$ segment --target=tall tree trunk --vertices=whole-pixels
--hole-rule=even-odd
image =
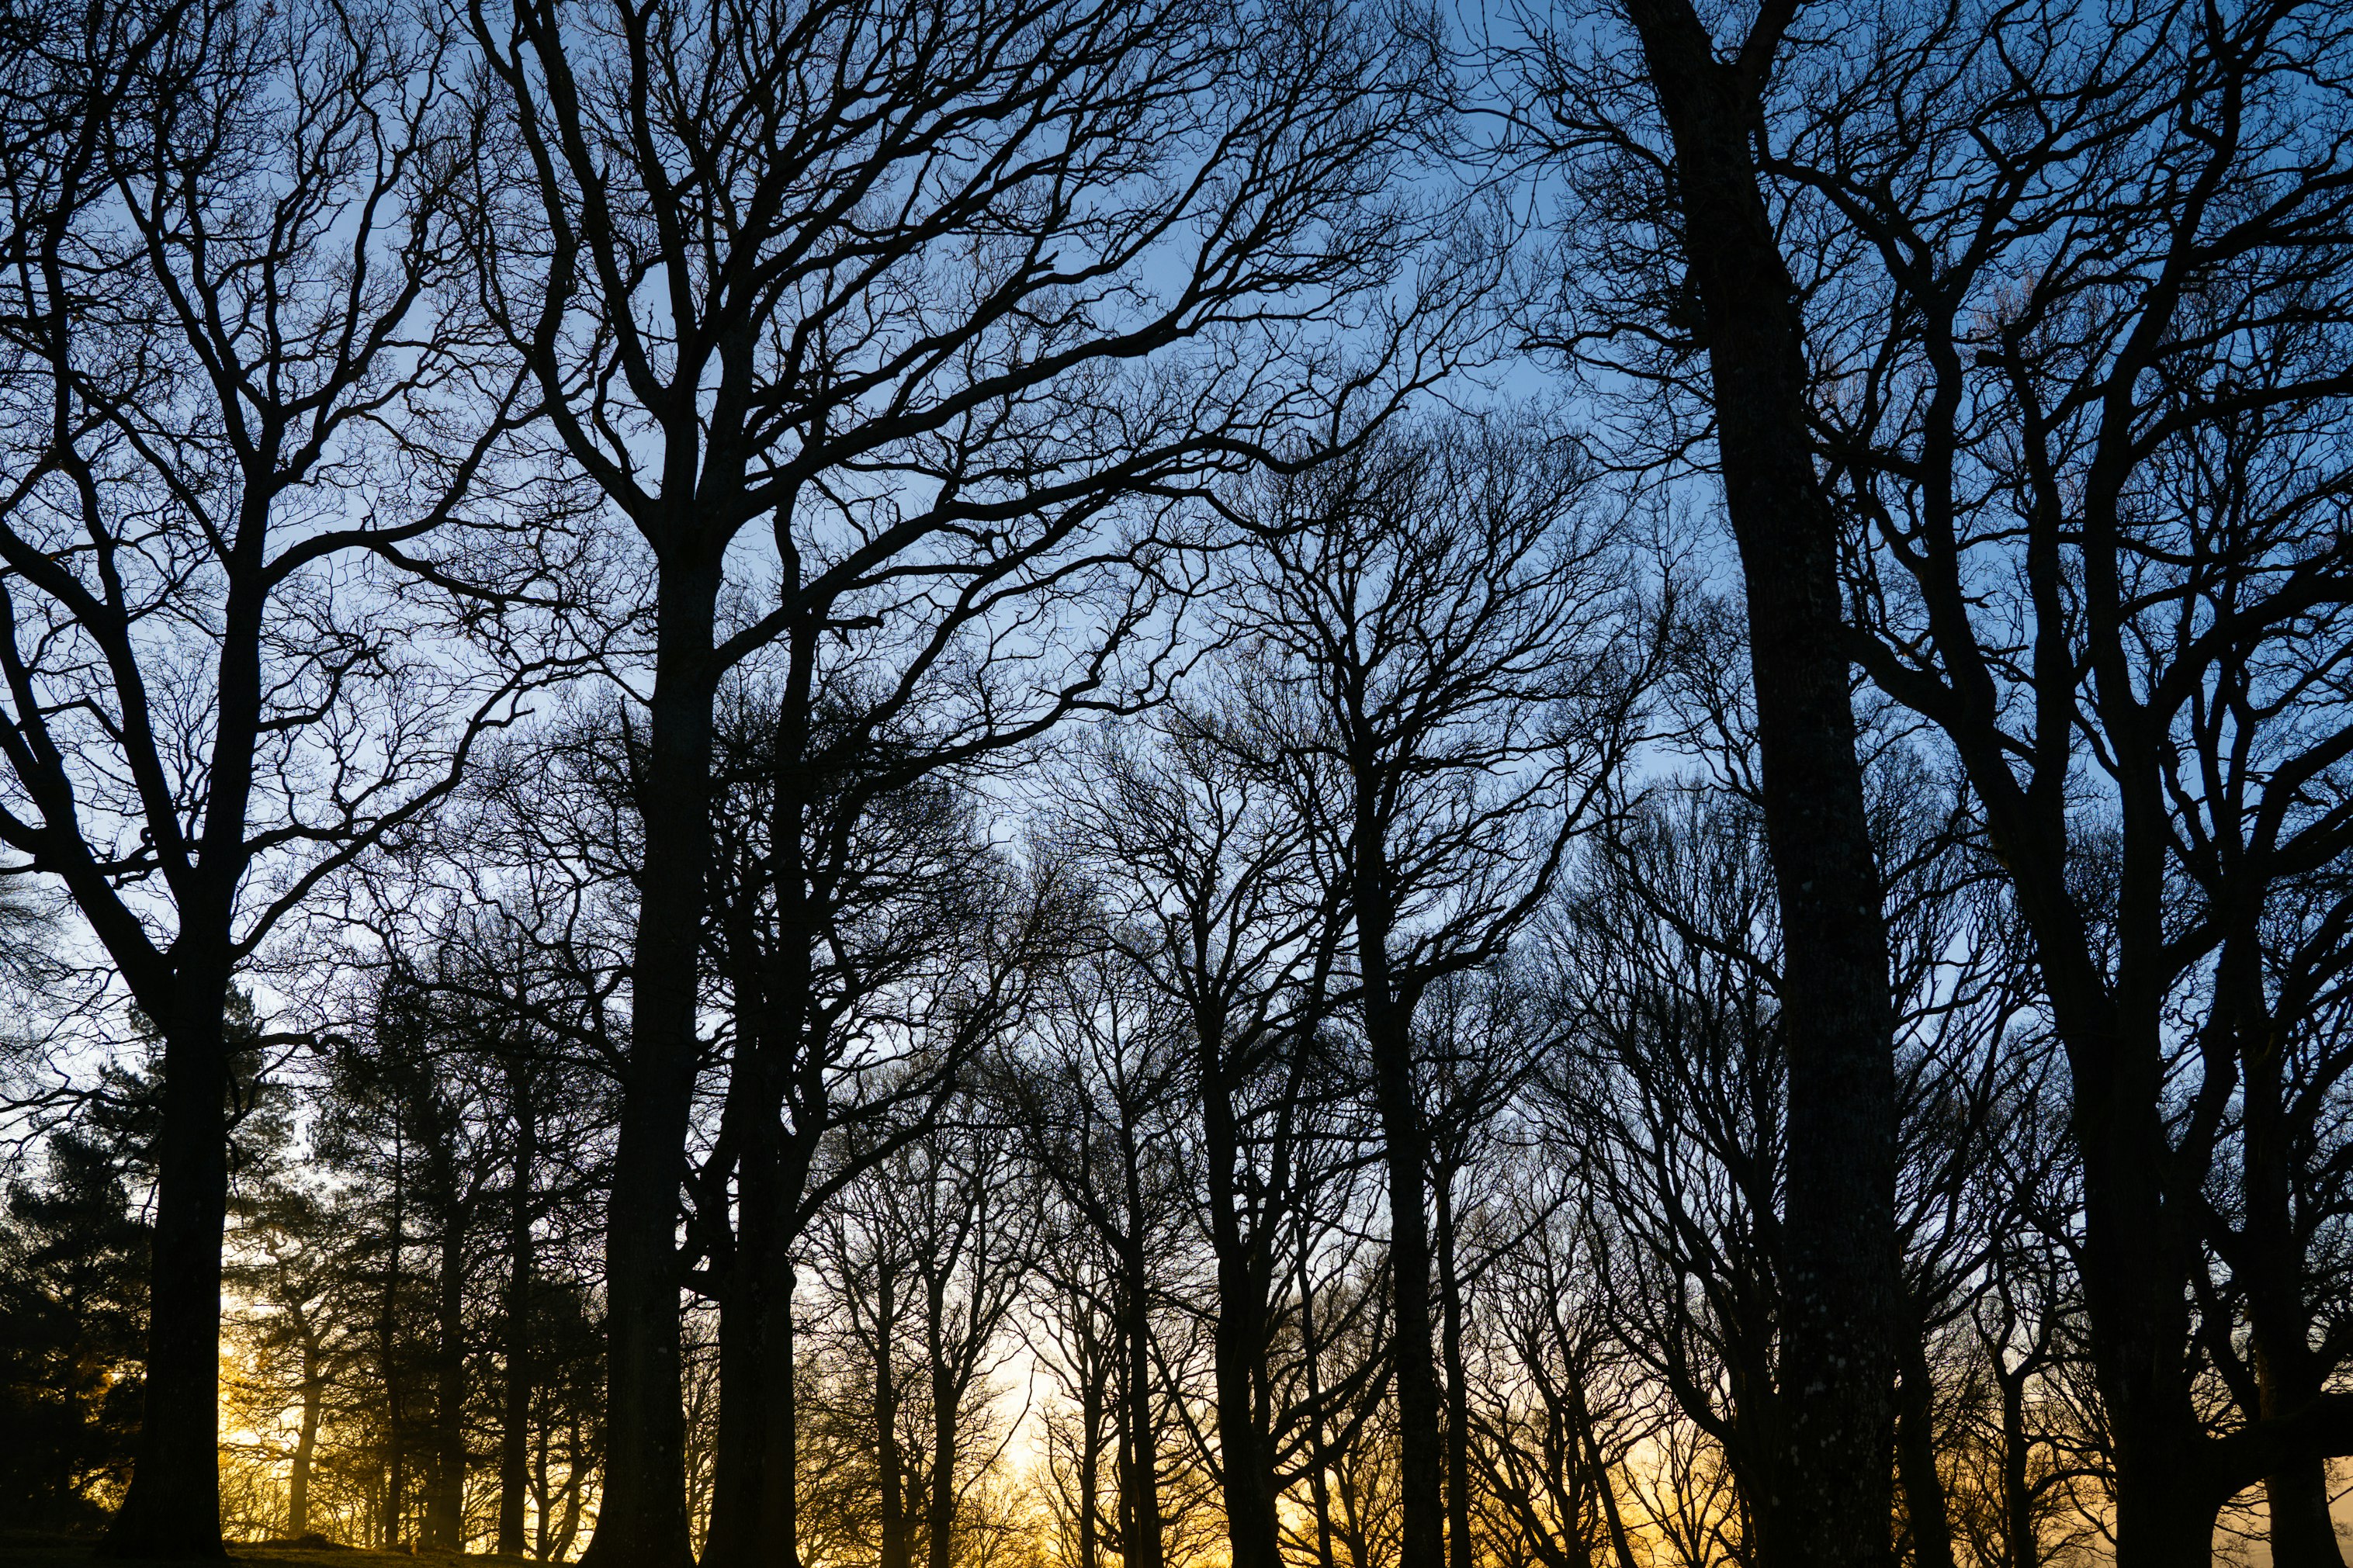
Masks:
[[[2093,1363],[2112,1439],[2117,1568],[2208,1568],[2219,1506],[2204,1449],[2206,1440],[2183,1348],[2191,1339],[2186,1285],[2189,1246],[2179,1208],[2165,1198],[2166,1137],[2159,1112],[2165,1091],[2155,1008],[2134,1020],[2105,995],[2055,982],[2049,984],[2058,1032],[2067,1046],[2075,1097],[2073,1121],[2083,1161],[2084,1219],[2082,1274]]]
[[[227,1201],[227,1052],[224,1026],[229,973],[225,954],[209,964],[186,956],[174,992],[175,1014],[165,1020],[162,1120],[155,1157],[155,1207],[152,1234],[142,1424],[130,1488],[100,1549],[105,1556],[166,1559],[215,1558],[223,1555],[219,1519],[217,1403],[223,1237]]]
[[[1437,1228],[1437,1260],[1441,1308],[1440,1347],[1446,1379],[1446,1484],[1451,1568],[1476,1568],[1476,1552],[1471,1531],[1468,1387],[1463,1353],[1463,1313],[1455,1246],[1456,1240],[1451,1170],[1440,1167],[1433,1186]]]
[[[892,1356],[896,1313],[894,1270],[886,1266],[879,1271],[875,1328],[874,1416],[877,1429],[881,1531],[879,1568],[913,1568],[904,1497],[903,1468],[897,1433],[898,1400]]]
[[[2309,1340],[2312,1315],[2306,1305],[2306,1259],[2296,1237],[2293,1131],[2288,1113],[2284,1043],[2264,992],[2260,947],[2253,932],[2237,932],[2229,941],[2218,967],[2216,1011],[2226,1012],[2240,1068],[2243,1127],[2241,1183],[2246,1209],[2243,1247],[2261,1418],[2273,1419],[2293,1413],[2323,1393],[2323,1377]],[[2330,1510],[2327,1460],[2316,1455],[2290,1460],[2263,1480],[2268,1516],[2267,1542],[2274,1568],[2346,1568]]]
[[[1637,1568],[1629,1532],[1622,1518],[1581,1376],[1572,1375],[1567,1392],[1577,1432],[1578,1457],[1588,1472],[1588,1483],[1595,1494],[1616,1568]]]
[[[1163,1568],[1164,1521],[1158,1489],[1158,1449],[1153,1413],[1148,1265],[1137,1230],[1136,1210],[1131,1205],[1122,1293],[1122,1335],[1125,1462],[1122,1500],[1127,1525],[1123,1568]]]
[[[1266,1271],[1259,1265],[1259,1247],[1244,1237],[1238,1189],[1239,1148],[1231,1093],[1225,1070],[1225,1020],[1213,1016],[1197,1021],[1197,1046],[1203,1096],[1204,1148],[1211,1239],[1219,1289],[1213,1344],[1219,1459],[1232,1568],[1281,1568],[1272,1458],[1254,1394],[1268,1350]]]
[[[718,1429],[714,1447],[709,1525],[701,1568],[750,1568],[763,1557],[762,1519],[768,1419],[764,1405],[771,1387],[767,1364],[772,1318],[766,1300],[776,1206],[776,1124],[760,1088],[766,1072],[765,1047],[754,1022],[739,1022],[726,1115],[731,1140],[736,1147],[736,1230],[733,1251],[722,1274],[718,1331],[719,1378]]]
[[[730,1081],[728,1112],[739,1151],[736,1250],[721,1313],[720,1436],[714,1458],[712,1517],[702,1568],[797,1568],[797,1427],[792,1321],[794,1222],[822,1127],[783,1130],[786,1077],[797,1054],[810,1051],[811,924],[806,854],[808,721],[814,678],[816,632],[803,626],[792,635],[790,666],[775,730],[767,892],[774,896],[773,953],[764,951],[754,912],[761,886],[740,887],[724,922],[737,1020],[738,1054]]]
[[[1303,1209],[1298,1217],[1295,1252],[1303,1360],[1307,1403],[1311,1504],[1314,1519],[1317,1568],[1335,1568],[1329,1489],[1329,1468],[1320,1365],[1320,1342],[1316,1336],[1311,1263],[1312,1235],[1308,1217]]]
[[[513,1103],[516,1139],[512,1182],[508,1245],[509,1277],[506,1292],[499,1511],[496,1551],[502,1555],[524,1554],[533,1370],[531,1354],[533,1290],[535,1269],[535,1184],[538,1131],[536,1104],[526,1068],[519,1073]]]
[[[324,1384],[318,1332],[306,1321],[301,1353],[301,1403],[298,1437],[290,1470],[288,1536],[296,1540],[310,1533],[310,1489]]]
[[[1813,468],[1800,309],[1761,196],[1752,135],[1774,47],[1798,0],[1767,5],[1737,58],[1725,60],[1689,0],[1625,0],[1673,147],[1690,271],[1701,304],[1727,510],[1746,581],[1765,824],[1785,938],[1779,1027],[1788,1069],[1783,1331],[1779,1377],[1788,1413],[1784,1495],[1770,1549],[1792,1568],[1873,1568],[1890,1560],[1892,1515],[1893,1332],[1898,1303],[1894,1230],[1895,1121],[1887,942],[1857,754],[1833,515]]]
[[[771,1283],[765,1300],[770,1321],[764,1341],[764,1366],[768,1394],[764,1401],[765,1449],[762,1458],[763,1503],[760,1531],[768,1568],[798,1568],[797,1538],[797,1398],[796,1331],[793,1316],[797,1275],[787,1249],[778,1245],[770,1261]]]
[[[1924,1343],[1916,1331],[1905,1337],[1897,1425],[1897,1462],[1912,1542],[1912,1560],[1917,1568],[1956,1568],[1947,1491],[1938,1469],[1934,1424],[1934,1384]]]
[[[1109,1365],[1093,1342],[1091,1330],[1082,1340],[1080,1436],[1076,1568],[1099,1568],[1098,1520],[1102,1489],[1101,1462]]]
[[[721,563],[717,552],[681,540],[663,561],[657,597],[655,677],[638,805],[645,837],[632,968],[631,1034],[607,1222],[607,1411],[603,1484],[596,1529],[584,1561],[594,1568],[689,1568],[691,1558],[685,1495],[679,1263],[676,1246],[681,1165],[689,1129],[696,1064],[699,949],[711,843],[710,806],[713,689],[710,667]]]
[[[951,1568],[954,1543],[953,1531],[957,1503],[956,1468],[960,1433],[961,1393],[944,1345],[946,1269],[936,1266],[926,1284],[926,1331],[933,1425],[933,1454],[927,1500],[927,1568]]]
[[[387,1260],[379,1302],[375,1336],[380,1372],[385,1385],[386,1470],[384,1501],[378,1515],[378,1544],[386,1548],[401,1544],[405,1500],[407,1428],[404,1383],[398,1361],[397,1314],[405,1250],[406,1139],[396,1130]]]
[[[1395,912],[1388,908],[1386,852],[1369,800],[1359,800],[1351,873],[1366,1041],[1372,1063],[1376,1103],[1382,1133],[1388,1202],[1394,1373],[1398,1421],[1398,1502],[1401,1517],[1399,1568],[1444,1568],[1443,1417],[1434,1363],[1430,1306],[1430,1246],[1426,1211],[1428,1140],[1416,1098],[1411,1047],[1411,1005],[1391,971],[1388,946]]]
[[[435,1446],[431,1489],[427,1502],[423,1543],[430,1550],[458,1552],[463,1546],[463,1489],[466,1463],[465,1433],[466,1377],[463,1313],[465,1208],[454,1205],[444,1215],[438,1287]]]

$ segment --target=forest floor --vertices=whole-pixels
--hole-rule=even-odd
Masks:
[[[523,1564],[528,1559],[430,1552],[409,1552],[352,1548],[237,1542],[230,1544],[226,1562],[237,1568],[385,1568],[389,1565],[429,1562]],[[94,1561],[95,1541],[91,1538],[40,1533],[13,1533],[0,1530],[0,1568],[79,1568]]]

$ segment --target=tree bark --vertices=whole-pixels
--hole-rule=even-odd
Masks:
[[[765,1300],[770,1321],[763,1342],[766,1391],[764,1400],[765,1450],[762,1458],[763,1501],[761,1535],[769,1568],[797,1568],[797,1402],[796,1331],[793,1316],[797,1275],[788,1252],[779,1246],[770,1260],[771,1282]]]
[[[1281,1568],[1273,1468],[1254,1392],[1268,1352],[1267,1272],[1257,1255],[1263,1249],[1245,1241],[1238,1190],[1239,1149],[1231,1090],[1225,1069],[1226,1027],[1221,1016],[1197,1021],[1197,1046],[1203,1096],[1204,1148],[1211,1242],[1216,1260],[1219,1310],[1214,1330],[1215,1380],[1220,1469],[1232,1568]]]
[[[463,1546],[463,1489],[466,1462],[464,1412],[466,1380],[463,1313],[465,1208],[455,1205],[444,1214],[438,1286],[434,1457],[424,1524],[424,1544],[430,1550],[458,1552]]]
[[[711,1522],[701,1568],[797,1568],[797,1428],[791,1311],[795,1279],[789,1249],[798,1238],[795,1223],[823,1125],[783,1127],[787,1077],[823,1043],[812,1038],[811,944],[819,940],[810,909],[807,846],[809,782],[807,757],[816,658],[813,622],[795,627],[786,686],[776,723],[766,881],[748,868],[722,921],[737,1025],[737,1056],[731,1068],[728,1112],[738,1152],[736,1245],[721,1310],[721,1400]],[[764,890],[775,896],[770,952],[762,948],[755,906]]]
[[[1352,867],[1352,902],[1364,995],[1364,1020],[1383,1142],[1388,1202],[1394,1370],[1399,1431],[1400,1568],[1444,1568],[1443,1415],[1433,1360],[1430,1297],[1431,1251],[1426,1211],[1428,1139],[1416,1100],[1410,1035],[1412,1004],[1398,994],[1388,952],[1394,915],[1388,906],[1386,852],[1370,801],[1359,799]],[[1370,779],[1370,768],[1359,768],[1358,779]]]
[[[220,1558],[217,1396],[223,1237],[227,1204],[227,1051],[223,1025],[230,973],[225,953],[209,964],[186,959],[175,990],[176,1016],[165,1020],[162,1126],[158,1140],[142,1425],[130,1488],[101,1547],[103,1556],[170,1559]]]
[[[699,943],[709,861],[713,686],[709,668],[721,569],[717,552],[681,541],[663,562],[657,596],[656,668],[641,786],[644,858],[632,966],[631,1030],[607,1225],[606,1269],[608,1326],[607,1418],[602,1497],[596,1531],[583,1561],[592,1568],[688,1568],[692,1561],[686,1509],[677,1232],[681,1157],[688,1136],[696,1065]]]
[[[1767,6],[1737,58],[1725,61],[1688,0],[1626,0],[1674,150],[1690,273],[1701,306],[1727,510],[1746,581],[1766,833],[1778,896],[1785,952],[1778,1021],[1788,1065],[1784,1310],[1779,1380],[1788,1415],[1785,1493],[1772,1552],[1808,1568],[1862,1568],[1891,1558],[1894,1326],[1896,1315],[1894,1091],[1886,936],[1859,766],[1839,576],[1837,524],[1813,467],[1800,308],[1761,197],[1752,137],[1774,46],[1797,1]]]
[[[739,1023],[727,1111],[730,1136],[736,1147],[735,1180],[736,1218],[733,1251],[721,1275],[718,1333],[719,1405],[709,1526],[701,1568],[747,1568],[762,1560],[762,1509],[766,1489],[768,1360],[772,1318],[766,1300],[776,1205],[776,1120],[760,1089],[766,1047],[753,1025]]]

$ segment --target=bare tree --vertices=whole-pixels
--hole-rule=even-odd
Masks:
[[[1578,236],[1562,312],[1530,316],[1527,341],[1636,393],[1624,401],[1630,461],[1662,476],[1699,459],[1718,475],[1746,588],[1765,825],[1788,942],[1784,996],[1792,1053],[1784,1378],[1810,1393],[1789,1409],[1788,1532],[1758,1546],[1767,1560],[1838,1565],[1883,1563],[1888,1552],[1891,1337],[1897,1310],[1895,1084],[1879,873],[1872,857],[1840,574],[1840,523],[1814,460],[1805,307],[1783,246],[1799,247],[1769,188],[1777,74],[1810,14],[1801,0],[1770,0],[1724,17],[1685,0],[1629,0],[1562,13],[1523,7],[1524,39],[1504,48],[1515,151],[1569,174]]]
[[[165,19],[135,9],[100,26],[129,63],[100,62],[122,89],[19,149],[7,184],[47,216],[28,230],[20,206],[6,279],[9,426],[0,548],[7,794],[0,838],[65,885],[129,994],[166,1040],[145,1422],[138,1466],[109,1548],[136,1555],[213,1554],[219,1545],[216,1413],[227,1070],[220,1020],[231,976],[333,870],[410,823],[449,790],[459,763],[528,676],[470,668],[388,574],[454,513],[500,434],[513,399],[480,359],[486,342],[439,292],[456,265],[451,213],[472,139],[451,103],[448,41],[396,5],[191,6]]]
[[[1087,590],[1127,552],[1096,528],[1127,497],[1161,494],[1264,445],[1275,420],[1329,402],[1328,333],[1389,278],[1408,233],[1380,195],[1410,130],[1395,108],[1413,65],[1369,19],[1338,8],[1228,7],[1221,0],[973,0],[913,12],[856,0],[769,5],[610,3],[580,18],[527,4],[470,12],[500,91],[506,150],[483,250],[487,297],[541,384],[562,452],[640,533],[657,565],[648,735],[646,846],[624,1118],[610,1230],[614,1437],[595,1553],[662,1568],[684,1562],[677,1361],[676,1171],[692,1099],[697,938],[708,866],[712,700],[725,670],[774,638],[801,649],[877,616],[923,670],[988,649],[1018,654],[1018,679],[987,693],[996,729],[1036,727],[1100,687],[1104,652],[1135,614],[1113,596],[1101,637],[1052,622],[1039,603]],[[722,588],[738,537],[765,524],[769,549],[754,609],[722,626]]]
[[[1191,1173],[1182,1140],[1182,1096],[1187,1069],[1169,1006],[1117,952],[1104,952],[1073,963],[1039,1014],[1036,1056],[1006,1073],[1000,1090],[1047,1182],[1111,1261],[1104,1306],[1113,1341],[1110,1350],[1119,1475],[1119,1549],[1124,1563],[1159,1568],[1166,1548],[1162,1491],[1164,1398],[1155,1320],[1172,1287],[1170,1258],[1187,1215]]]
[[[1239,671],[1267,693],[1267,750],[1283,759],[1323,875],[1345,893],[1356,994],[1385,1147],[1406,1568],[1443,1568],[1442,1417],[1431,1342],[1427,1130],[1420,1109],[1411,1026],[1423,992],[1436,977],[1485,963],[1542,900],[1569,843],[1640,732],[1647,666],[1624,559],[1590,508],[1588,473],[1574,445],[1562,434],[1500,422],[1465,422],[1399,437],[1259,491],[1243,505],[1250,548],[1234,596],[1230,636],[1246,652]]]
[[[1108,916],[1107,938],[1119,962],[1158,1000],[1158,1013],[1184,1030],[1189,1059],[1182,1080],[1199,1109],[1198,1133],[1208,1240],[1216,1261],[1214,1322],[1219,1469],[1230,1547],[1237,1568],[1277,1568],[1279,1481],[1267,1383],[1293,1210],[1311,1163],[1304,1144],[1314,1130],[1307,1099],[1330,1088],[1314,1033],[1331,1002],[1342,929],[1332,891],[1313,875],[1305,824],[1288,808],[1276,770],[1243,702],[1224,713],[1178,703],[1134,732],[1104,734],[1082,752],[1050,832],[1055,849],[1083,868]]]
[[[1883,689],[1936,726],[1965,773],[2031,944],[2052,1023],[2067,1055],[2084,1185],[2083,1283],[2105,1416],[2113,1426],[2117,1550],[2126,1566],[2204,1561],[2216,1509],[2244,1486],[2264,1484],[2276,1561],[2338,1564],[2323,1467],[2353,1444],[2329,1381],[2347,1351],[2323,1211],[2307,1183],[2339,1157],[2334,1111],[2343,1065],[2319,1039],[2343,943],[2333,932],[2348,839],[2345,539],[2341,513],[2353,270],[2346,27],[2334,10],[2284,4],[2193,14],[2129,6],[2089,30],[2058,9],[1890,18],[1856,60],[1810,55],[1796,75],[1773,174],[1825,241],[1812,249],[1820,450],[1853,535],[1859,658]],[[2215,1430],[2216,1384],[2238,1411]],[[2223,1325],[2244,1317],[2251,1358]]]

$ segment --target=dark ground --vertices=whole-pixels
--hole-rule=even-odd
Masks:
[[[227,1562],[241,1568],[386,1568],[390,1564],[425,1562],[523,1564],[527,1559],[440,1552],[411,1553],[338,1547],[303,1547],[262,1543],[231,1543]],[[93,1563],[94,1538],[39,1532],[13,1532],[0,1529],[0,1568],[77,1568]]]

